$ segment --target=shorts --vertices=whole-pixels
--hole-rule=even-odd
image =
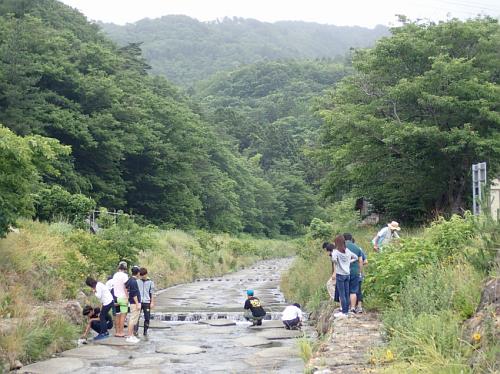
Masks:
[[[126,314],[128,311],[128,299],[119,297],[118,299],[117,297],[117,302],[118,306],[117,311],[118,312]]]
[[[141,312],[141,308],[136,308],[135,305],[131,305],[131,312],[129,318],[129,324],[132,325],[137,325]]]
[[[349,278],[349,290],[350,294],[357,294],[359,291],[359,284],[360,278],[359,274],[355,274],[357,275],[350,275]]]

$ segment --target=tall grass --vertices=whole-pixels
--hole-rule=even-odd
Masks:
[[[53,314],[44,307],[47,302],[56,302],[75,297],[80,290],[89,291],[84,285],[84,278],[91,274],[103,282],[121,258],[128,259],[131,265],[135,264],[147,267],[158,288],[193,280],[198,277],[214,276],[239,269],[261,259],[294,255],[296,246],[293,242],[246,237],[238,238],[223,234],[213,234],[201,231],[189,233],[178,230],[161,230],[150,227],[142,227],[128,220],[104,229],[96,236],[66,223],[47,224],[26,220],[20,222],[20,233],[12,233],[0,242],[0,360],[11,364],[17,359],[25,363],[40,359],[70,346],[77,336],[75,327],[59,316]],[[2,328],[10,325],[16,328]]]

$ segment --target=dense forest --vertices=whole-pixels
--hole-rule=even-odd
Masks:
[[[153,73],[165,76],[174,83],[187,87],[219,71],[230,70],[256,62],[295,59],[317,59],[342,58],[353,48],[372,46],[376,40],[389,34],[388,27],[378,26],[373,29],[358,27],[344,27],[296,21],[285,21],[273,23],[261,22],[253,19],[229,18],[212,22],[201,22],[186,16],[176,16],[172,15],[154,19],[146,19],[123,26],[111,24],[100,24],[110,38],[122,46],[131,43],[140,43],[146,59],[151,65]]]
[[[403,19],[404,27],[392,29],[392,37],[381,39],[373,49],[356,51],[353,57],[354,74],[346,78],[325,98],[320,111],[325,121],[322,131],[323,160],[328,163],[329,176],[323,185],[325,195],[338,198],[344,194],[368,197],[378,211],[407,222],[424,222],[434,215],[461,213],[470,207],[471,186],[470,179],[472,163],[487,162],[491,179],[500,171],[500,28],[498,20],[490,18],[470,20],[465,22],[454,20],[437,24],[414,23]]]
[[[290,226],[283,197],[265,177],[258,161],[240,155],[228,140],[219,138],[211,126],[192,110],[196,105],[163,78],[148,76],[148,65],[141,56],[141,50],[134,44],[119,48],[105,38],[96,25],[88,23],[83,15],[54,0],[3,1],[0,12],[0,123],[10,130],[4,129],[0,147],[2,175],[8,175],[1,183],[1,221],[3,230],[20,215],[50,216],[49,206],[55,206],[54,200],[64,200],[67,206],[83,203],[82,207],[93,206],[92,201],[85,200],[83,195],[90,196],[97,205],[115,209],[121,209],[144,216],[147,220],[176,227],[206,228],[210,230],[274,235],[280,233],[283,221]],[[42,168],[39,164],[39,152],[47,156]],[[23,144],[19,148],[10,144]]]
[[[289,38],[280,38],[270,31],[288,27],[322,29],[317,25],[294,23],[267,24],[244,20],[202,23],[183,17],[168,17],[127,26],[131,43],[116,44],[108,39],[97,24],[89,23],[82,14],[54,0],[5,0],[0,5],[0,155],[0,224],[3,231],[20,216],[33,216],[48,220],[61,215],[73,217],[99,206],[127,211],[149,222],[177,228],[197,228],[234,233],[243,232],[270,236],[302,233],[313,217],[325,217],[324,203],[365,196],[378,212],[407,223],[425,221],[435,214],[455,212],[468,208],[470,166],[473,162],[487,161],[492,175],[498,171],[500,158],[499,103],[499,24],[490,18],[432,24],[402,20],[404,25],[391,30],[392,36],[380,39],[373,48],[356,50],[346,59],[309,59],[321,49],[333,55],[347,51],[343,43],[308,42],[307,32],[300,38],[290,31]],[[236,35],[246,35],[246,42],[264,34],[291,54],[275,56],[279,61],[257,53],[241,61],[217,50],[223,61],[236,61],[234,69],[214,61],[189,59],[202,70],[178,73],[178,82],[191,85],[188,91],[176,88],[164,77],[150,72],[155,60],[148,52],[147,40],[141,45],[139,26],[150,25],[148,35],[168,35],[187,48],[186,38],[195,43],[205,43],[197,33],[214,38],[205,45],[221,44],[216,29],[231,33],[236,50],[253,50]],[[369,36],[343,40],[350,46],[373,42],[381,34],[372,30]],[[186,57],[182,53],[169,56],[183,66]],[[173,27],[187,22],[196,30]],[[254,26],[259,32],[241,31]],[[216,73],[208,77],[207,66]],[[161,27],[173,23],[168,32]],[[165,65],[177,66],[164,59]]]

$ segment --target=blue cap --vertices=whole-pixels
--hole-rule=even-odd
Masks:
[[[249,296],[253,296],[254,295],[254,291],[250,289],[248,290],[247,291],[247,295]]]

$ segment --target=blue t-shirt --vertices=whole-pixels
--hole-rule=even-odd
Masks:
[[[346,241],[346,247],[353,253],[359,257],[362,257],[364,260],[364,254],[360,247],[359,247],[354,243],[351,241]],[[354,276],[359,275],[359,262],[357,259],[356,261],[350,263],[350,275]]]
[[[129,303],[131,304],[135,304],[135,302],[134,297],[137,296],[138,302],[141,303],[141,297],[137,281],[134,277],[130,277],[126,283],[125,285],[128,291],[129,295]]]

